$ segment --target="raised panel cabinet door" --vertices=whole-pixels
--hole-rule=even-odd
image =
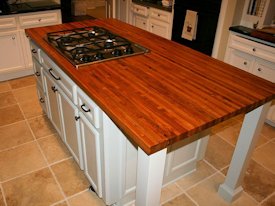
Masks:
[[[149,25],[149,31],[157,35],[168,39],[170,38],[169,35],[169,24],[168,24],[164,22],[152,19],[151,18]]]
[[[101,175],[102,173],[101,168],[101,164],[100,145],[99,134],[92,124],[86,119],[84,115],[80,112],[80,127],[82,139],[83,146],[84,166],[84,172],[96,193],[97,193],[99,197],[102,197],[102,180]]]
[[[69,149],[77,163],[79,164],[80,169],[84,170],[83,169],[83,163],[82,150],[80,133],[78,121],[79,121],[78,110],[77,108],[66,95],[61,92],[60,93],[60,97],[61,107],[60,105],[61,118],[63,125],[63,134],[65,142],[65,143]]]
[[[5,72],[3,71],[8,70],[10,71],[15,70],[24,69],[24,62],[22,52],[22,48],[20,44],[20,39],[19,34],[16,30],[11,32],[0,32],[0,72]]]
[[[31,68],[33,63],[32,60],[31,50],[30,46],[30,42],[27,36],[26,35],[24,30],[20,30],[20,34],[22,47],[24,52],[23,53],[25,64],[25,65],[27,68]]]
[[[59,95],[58,88],[51,78],[46,75],[48,74],[44,74],[44,78],[46,87],[46,93],[48,97],[49,113],[49,118],[50,118],[52,123],[57,131],[60,136],[61,134],[61,138],[63,138],[63,136],[61,133],[61,124],[60,119],[59,100]],[[64,139],[63,140],[64,142]]]
[[[134,26],[135,26],[141,29],[146,30],[147,30],[147,25],[148,25],[147,21],[148,21],[146,17],[143,17],[139,15],[134,15]]]
[[[226,57],[226,62],[236,67],[248,72],[251,72],[253,65],[254,57],[252,56],[235,49],[230,49],[230,51],[228,53],[228,57]]]

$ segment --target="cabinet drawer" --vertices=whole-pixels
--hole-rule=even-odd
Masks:
[[[231,34],[230,39],[229,47],[239,50],[258,57],[275,63],[275,48],[255,42],[252,40],[247,39],[236,35],[232,35]]]
[[[35,59],[37,58],[33,58],[33,68],[34,72],[37,82],[41,87],[43,86],[42,81],[42,67],[40,63]]]
[[[84,93],[81,89],[77,88],[77,104],[79,109],[92,124],[97,128],[101,127],[100,126],[99,121],[99,113],[100,111],[98,106]]]
[[[149,9],[146,7],[134,4],[133,3],[133,7],[131,8],[133,8],[133,12],[136,14],[138,14],[144,16],[148,16],[149,12]]]
[[[16,21],[15,17],[10,17],[6,18],[0,18],[0,30],[16,28]]]
[[[253,68],[253,69],[252,73],[256,75],[274,83],[275,83],[275,64],[270,62],[259,59],[257,59]]]
[[[30,47],[32,56],[40,63],[41,63],[41,49],[32,41],[30,41]]]
[[[49,25],[58,24],[60,20],[59,19],[59,15],[57,11],[49,11],[46,13],[40,13],[30,14],[22,16],[19,17],[19,22],[21,27],[25,28],[32,27]]]
[[[74,82],[59,68],[58,67],[44,52],[41,52],[41,57],[42,65],[45,71],[58,85],[62,90],[69,98],[75,105],[76,103],[76,98],[75,100],[76,90],[76,86]]]
[[[151,18],[155,18],[155,19],[169,23],[171,18],[171,13],[169,12],[164,11],[152,8],[150,8],[150,14]]]

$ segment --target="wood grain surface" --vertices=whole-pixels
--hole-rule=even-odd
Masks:
[[[40,46],[74,82],[89,95],[116,124],[128,138],[144,150],[147,154],[151,154],[164,148],[178,141],[211,127],[216,124],[241,113],[246,113],[275,98],[275,85],[272,83],[186,47],[177,43],[173,42],[114,19],[106,20],[92,20],[26,30],[28,36]],[[150,53],[95,64],[77,69],[51,46],[44,39],[47,33],[50,32],[92,25],[101,26],[130,40],[150,49]]]

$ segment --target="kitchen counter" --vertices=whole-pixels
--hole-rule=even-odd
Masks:
[[[37,1],[21,3],[13,4],[8,4],[2,8],[0,10],[0,16],[3,15],[11,15],[16,14],[33,12],[44,11],[48,10],[61,9],[61,5],[55,2],[46,0],[47,1]]]
[[[167,7],[162,5],[161,1],[157,1],[156,3],[149,2],[141,0],[132,0],[133,3],[143,6],[156,8],[159,9],[166,11],[172,12],[172,6]]]
[[[114,19],[106,19],[71,23],[39,28],[27,29],[26,32],[31,39],[104,111],[127,137],[132,142],[138,147],[137,166],[136,206],[154,206],[159,204],[167,151],[167,147],[181,140],[188,140],[192,135],[203,132],[220,122],[242,113],[246,113],[241,131],[225,181],[219,188],[219,194],[229,202],[241,195],[241,183],[266,114],[271,102],[275,97],[275,85],[265,80],[217,60],[177,43],[168,40]],[[101,26],[149,49],[150,53],[113,60],[81,67],[77,69],[63,56],[50,45],[45,39],[46,33],[86,26]]]

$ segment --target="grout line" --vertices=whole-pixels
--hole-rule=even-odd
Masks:
[[[274,176],[275,174],[275,172],[268,168],[260,162],[256,161],[254,158],[250,158],[253,160],[265,169],[269,172],[273,174]]]
[[[27,142],[26,142],[19,145],[12,146],[12,147],[1,150],[0,149],[0,153],[5,152],[16,149],[19,147],[24,146],[28,144],[32,143],[36,140],[32,140]]]
[[[6,109],[7,108],[18,104],[18,102],[14,103],[9,103],[9,105],[7,106],[0,107],[0,109]]]
[[[2,192],[3,199],[4,203],[4,206],[8,206],[6,200],[5,193],[2,185],[0,182],[0,192]]]
[[[274,195],[275,195],[275,191],[269,195],[258,204],[261,205],[267,200]]]
[[[186,191],[185,194],[196,206],[200,206],[199,205]]]
[[[19,121],[8,124],[2,125],[1,124],[0,129],[7,126],[11,126],[18,123],[25,121],[27,120],[25,119],[23,120],[19,120]]]
[[[69,156],[71,157],[65,158],[64,159],[51,163],[49,163],[49,165],[50,167],[54,165],[58,164],[65,161],[72,159],[73,159],[74,161],[73,156]]]

